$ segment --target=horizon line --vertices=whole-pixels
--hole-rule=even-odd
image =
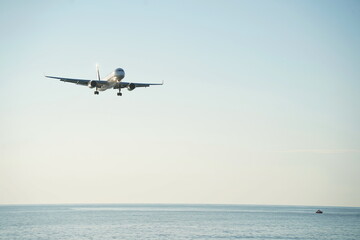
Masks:
[[[3,206],[44,206],[49,205],[47,206],[74,205],[187,205],[192,206],[200,205],[227,206],[265,206],[298,207],[332,207],[355,208],[360,208],[360,206],[338,205],[318,205],[296,204],[261,204],[239,203],[117,203],[111,202],[113,203],[0,203],[0,207]]]

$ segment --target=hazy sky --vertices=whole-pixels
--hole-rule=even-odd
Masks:
[[[198,203],[323,205],[360,206],[360,1],[284,1],[216,1],[202,0],[192,1],[9,1],[0,1],[0,71],[1,75],[0,116],[0,204],[57,203]],[[123,97],[118,97],[113,89],[94,96],[93,89],[42,77],[46,74],[77,78],[96,78],[95,63],[100,63],[100,72],[103,77],[118,67],[124,68],[127,82],[158,82],[165,81],[165,85],[123,92]]]

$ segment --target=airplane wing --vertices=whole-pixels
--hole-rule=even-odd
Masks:
[[[79,85],[88,86],[90,81],[95,81],[98,85],[100,88],[102,84],[103,85],[107,84],[107,81],[95,80],[78,79],[67,78],[59,77],[50,76],[46,76],[44,77],[50,78],[57,79],[61,81],[66,82],[74,83]]]
[[[131,86],[138,87],[148,87],[154,85],[163,85],[163,83],[143,83],[127,82],[121,82],[117,83],[114,87],[116,89],[121,88],[125,88],[131,85]]]

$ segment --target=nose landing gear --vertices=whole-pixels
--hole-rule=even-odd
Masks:
[[[121,89],[121,87],[119,87],[119,93],[118,91],[117,96],[122,96]]]

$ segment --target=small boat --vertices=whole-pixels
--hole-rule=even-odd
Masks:
[[[320,210],[317,210],[316,213],[318,214],[322,214],[324,212]]]

